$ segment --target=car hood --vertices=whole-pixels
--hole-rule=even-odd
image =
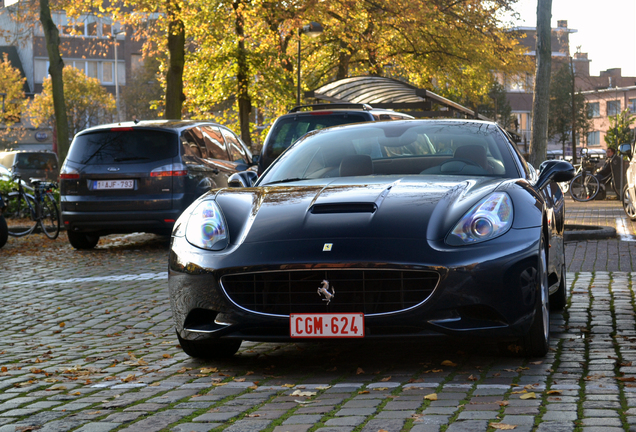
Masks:
[[[302,182],[281,185],[240,189],[223,189],[216,192],[216,198],[226,218],[232,244],[302,239],[369,238],[418,238],[432,240],[442,240],[456,223],[475,203],[495,190],[504,180],[497,178],[469,178],[441,176],[421,178],[406,177],[398,178],[378,178],[368,177],[335,179],[327,184]]]

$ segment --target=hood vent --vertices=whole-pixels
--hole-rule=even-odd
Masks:
[[[372,203],[335,203],[330,204],[314,204],[310,209],[311,214],[323,214],[346,213],[374,213],[377,209],[376,204]]]

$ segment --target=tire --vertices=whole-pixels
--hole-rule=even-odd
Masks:
[[[624,211],[628,218],[633,221],[636,221],[636,197],[633,189],[629,191],[628,185],[625,185],[623,192],[623,197],[622,202]]]
[[[24,236],[33,232],[37,225],[37,221],[34,220],[36,206],[35,199],[30,194],[21,194],[18,192],[12,192],[8,194],[6,202],[7,206],[3,214],[8,227],[8,234],[15,237],[19,237]]]
[[[0,248],[2,248],[6,243],[8,239],[8,230],[6,221],[2,215],[0,215]]]
[[[41,204],[41,216],[40,225],[44,233],[48,238],[53,239],[58,237],[60,230],[60,214],[55,200],[51,194],[46,193],[42,196],[43,200]]]
[[[71,245],[76,249],[82,250],[89,249],[93,249],[97,244],[99,240],[99,236],[93,234],[81,233],[69,231],[68,234],[68,238]]]
[[[543,357],[548,352],[549,346],[550,316],[549,291],[547,269],[547,254],[545,246],[545,240],[543,235],[540,242],[539,257],[535,282],[537,286],[537,302],[533,322],[527,335],[521,339],[522,353],[528,357]]]
[[[584,179],[581,173],[572,179],[570,183],[569,192],[572,198],[577,201],[584,202],[594,199],[600,188],[599,180],[594,175],[586,174]]]
[[[233,339],[223,340],[217,340],[202,342],[190,341],[183,339],[177,334],[180,345],[184,352],[191,357],[210,360],[229,358],[233,356],[237,352],[241,345],[242,341]]]
[[[565,265],[563,265],[561,272],[560,284],[556,292],[549,296],[550,310],[557,311],[561,311],[565,308],[567,301],[567,285]]]

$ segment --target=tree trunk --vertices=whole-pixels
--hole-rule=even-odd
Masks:
[[[552,0],[538,0],[537,15],[536,58],[536,66],[535,81],[533,99],[533,116],[532,120],[533,138],[531,142],[529,160],[533,166],[538,167],[546,158],[548,135],[549,99],[549,91],[551,68],[551,24],[550,26]]]
[[[49,60],[49,74],[51,75],[55,121],[55,127],[57,142],[57,152],[60,163],[64,161],[67,155],[69,148],[69,133],[64,92],[63,73],[64,63],[59,51],[59,33],[57,28],[52,19],[48,0],[40,0],[40,20],[43,28]]]
[[[238,70],[237,74],[239,119],[241,132],[241,138],[248,147],[252,146],[250,128],[251,101],[248,90],[248,78],[249,74],[244,39],[244,22],[242,14],[240,10],[241,1],[234,1],[233,6],[236,14],[235,25],[235,29],[237,37],[237,62]]]
[[[182,105],[185,100],[185,96],[183,92],[183,75],[185,59],[185,27],[178,15],[180,11],[180,7],[171,0],[166,0],[166,8],[169,20],[168,29],[168,39],[169,65],[166,78],[166,90],[165,119],[182,119]]]

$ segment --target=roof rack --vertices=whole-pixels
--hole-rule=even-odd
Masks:
[[[367,104],[345,103],[328,103],[326,104],[317,104],[297,106],[291,109],[289,113],[299,112],[304,108],[311,108],[312,110],[333,109],[361,109],[367,111],[373,110],[373,107]]]

